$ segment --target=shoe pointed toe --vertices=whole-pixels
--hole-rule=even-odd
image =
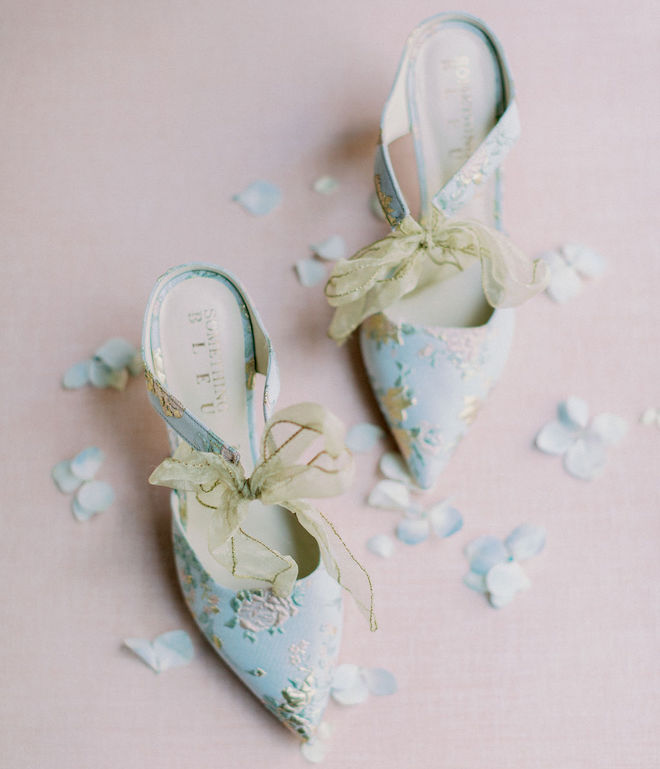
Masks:
[[[481,406],[499,377],[508,356],[513,334],[514,314],[513,310],[495,310],[485,325],[471,328],[445,328],[415,325],[391,321],[383,312],[364,320],[361,329],[361,350],[369,380],[382,412],[415,481],[421,488],[428,489],[433,486],[475,418]]]
[[[312,574],[297,582],[291,596],[277,597],[270,588],[232,591],[214,581],[198,560],[175,513],[173,517],[173,538],[177,572],[186,603],[197,624],[217,653],[243,683],[281,723],[302,740],[307,740],[314,736],[328,701],[332,676],[340,646],[343,615],[341,589],[320,564]]]

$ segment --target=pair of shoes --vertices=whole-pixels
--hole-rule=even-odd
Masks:
[[[262,322],[239,282],[228,271],[197,263],[174,268],[159,279],[149,301],[144,323],[143,352],[150,401],[167,425],[173,454],[154,471],[149,482],[172,488],[172,528],[177,568],[185,600],[200,629],[230,668],[276,717],[305,741],[313,737],[326,705],[342,629],[342,586],[350,591],[375,631],[372,583],[330,521],[305,499],[338,495],[350,485],[352,464],[339,420],[318,404],[304,403],[274,412],[279,389],[274,351]],[[392,231],[387,237],[337,265],[325,290],[336,310],[329,335],[341,342],[361,324],[362,351],[372,385],[388,423],[420,487],[431,486],[504,364],[514,327],[511,307],[544,287],[543,266],[531,263],[499,233],[499,164],[517,136],[518,121],[510,76],[498,43],[482,22],[463,14],[442,14],[420,25],[410,36],[393,89],[384,110],[376,162],[376,189]],[[393,172],[387,145],[409,131],[413,133],[418,162],[422,207],[421,225],[412,218]],[[263,430],[259,442],[254,398],[257,373],[263,376]],[[471,218],[449,218],[461,207]]]

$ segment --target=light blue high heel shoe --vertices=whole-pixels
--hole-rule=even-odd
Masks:
[[[337,418],[316,403],[298,404],[273,413],[280,385],[272,345],[260,319],[238,281],[226,271],[200,264],[174,267],[157,281],[148,304],[144,321],[143,354],[150,401],[167,425],[173,456],[158,465],[149,482],[171,487],[173,541],[178,574],[185,601],[206,638],[238,677],[282,723],[304,740],[312,738],[324,711],[342,633],[342,585],[350,590],[375,630],[371,584],[367,574],[350,553],[329,520],[302,498],[332,496],[345,490],[352,479],[351,453],[343,446],[343,427]],[[258,374],[264,374],[263,415],[265,424],[259,445],[254,393]]]
[[[414,478],[423,489],[432,487],[503,369],[511,344],[514,321],[513,307],[541,291],[548,280],[545,264],[529,259],[500,233],[500,164],[518,137],[519,125],[511,78],[500,44],[482,21],[461,12],[437,15],[419,25],[409,36],[393,87],[382,114],[380,140],[375,159],[375,184],[378,198],[392,230],[388,236],[337,264],[326,287],[326,296],[336,311],[328,334],[341,344],[359,325],[363,359],[375,396]],[[421,200],[420,224],[411,215],[393,171],[388,144],[411,132],[416,153]]]

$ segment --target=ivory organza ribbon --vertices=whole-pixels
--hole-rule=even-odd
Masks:
[[[248,533],[243,527],[252,501],[258,500],[264,505],[280,505],[295,515],[301,525],[316,539],[325,568],[338,583],[352,594],[360,610],[368,617],[371,629],[376,630],[372,584],[368,573],[352,554],[328,518],[304,499],[336,496],[348,488],[353,478],[352,456],[344,444],[344,426],[338,418],[317,403],[302,403],[277,411],[265,426],[261,448],[261,459],[248,478],[242,465],[228,463],[219,454],[198,452],[182,441],[172,457],[163,461],[150,476],[149,483],[195,493],[197,500],[212,511],[208,532],[209,551],[217,561],[237,577],[261,580],[271,583],[274,594],[285,596],[290,594],[297,578],[298,566],[291,556],[282,554]]]
[[[415,289],[429,260],[439,268],[434,282],[447,279],[477,260],[481,262],[482,285],[487,301],[494,307],[511,307],[519,305],[545,288],[549,279],[547,265],[541,259],[531,260],[501,233],[475,220],[449,218],[434,208],[430,229],[425,228],[408,215],[384,238],[362,249],[349,259],[337,263],[324,290],[330,305],[336,308],[328,333],[336,342],[343,343],[365,318],[381,311]]]

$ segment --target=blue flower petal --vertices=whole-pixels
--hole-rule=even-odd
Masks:
[[[605,445],[598,439],[583,438],[578,440],[565,454],[563,462],[565,470],[574,477],[583,480],[592,480],[601,475],[606,463],[606,454]]]
[[[92,513],[100,512],[106,509],[114,502],[115,496],[114,491],[110,485],[103,481],[89,481],[84,483],[76,493],[76,500],[78,505],[83,509]]]
[[[407,518],[403,518],[398,524],[396,530],[396,535],[399,540],[408,545],[416,545],[428,539],[430,532],[430,524],[427,518],[417,518],[413,519]]]
[[[541,552],[545,546],[546,538],[546,533],[544,528],[530,523],[525,523],[515,528],[508,536],[505,540],[505,544],[513,558],[518,561],[525,560],[534,556]]]
[[[465,553],[470,563],[470,569],[475,573],[481,575],[487,574],[494,565],[509,560],[509,553],[502,541],[492,536],[483,536],[474,540],[467,545],[465,549]]]
[[[496,564],[486,575],[486,586],[488,591],[490,603],[497,609],[511,601],[515,594],[530,587],[530,581],[520,565],[514,561]]]
[[[336,261],[346,256],[346,244],[343,238],[338,235],[333,235],[323,241],[312,245],[310,247],[314,254],[323,259],[329,261]]]
[[[370,506],[382,509],[400,511],[408,510],[411,505],[411,499],[409,490],[404,484],[396,481],[388,480],[383,480],[378,482],[369,495],[367,503]]]
[[[324,175],[315,180],[313,184],[313,190],[321,194],[328,195],[336,192],[339,188],[340,184],[335,178],[328,175]]]
[[[589,406],[585,400],[576,396],[571,396],[558,404],[558,417],[561,423],[569,428],[576,429],[582,429],[586,427],[589,417]]]
[[[75,518],[79,521],[87,521],[92,517],[97,514],[97,511],[89,510],[82,506],[79,502],[76,495],[71,500],[71,510]]]
[[[70,367],[65,373],[62,382],[63,387],[66,389],[78,389],[88,384],[90,380],[89,378],[90,360],[85,360]]]
[[[318,284],[326,278],[326,270],[323,264],[314,258],[307,258],[296,261],[295,269],[299,282],[306,287],[310,287]]]
[[[464,584],[471,589],[483,594],[487,592],[485,579],[485,575],[481,574],[477,574],[470,570],[463,578]]]
[[[576,244],[567,244],[562,247],[562,252],[566,262],[581,274],[591,278],[595,278],[601,276],[605,270],[606,266],[606,262],[602,255],[592,249],[582,245]]]
[[[384,435],[383,429],[379,426],[367,423],[359,423],[351,427],[348,431],[345,441],[345,445],[354,453],[364,453],[370,451]]]
[[[70,463],[71,472],[82,481],[90,480],[95,476],[104,460],[104,454],[98,447],[89,447],[78,453]]]
[[[433,506],[429,509],[428,514],[429,519],[434,532],[439,537],[446,538],[458,532],[463,527],[463,518],[460,511],[450,505],[447,500],[443,502]]]
[[[398,688],[396,679],[392,673],[382,668],[365,668],[361,670],[363,679],[364,679],[371,694],[378,696],[388,696],[396,693]]]
[[[61,492],[66,493],[72,493],[78,489],[82,482],[71,470],[71,460],[65,460],[58,463],[52,468],[51,475],[55,483]]]
[[[159,635],[152,641],[139,638],[128,638],[124,640],[124,644],[157,673],[173,668],[189,664],[194,655],[194,647],[188,634],[182,630],[174,630]]]
[[[626,420],[621,417],[614,414],[607,413],[603,413],[596,416],[589,427],[588,432],[590,436],[595,436],[607,445],[614,445],[620,442],[625,435],[628,429],[628,424]]]
[[[234,196],[233,200],[239,203],[248,212],[256,216],[260,216],[265,215],[272,211],[282,201],[282,194],[280,188],[270,182],[263,180],[257,180],[246,188],[240,193]]]
[[[535,443],[537,448],[545,453],[553,455],[561,455],[565,453],[575,441],[577,436],[576,430],[563,424],[559,421],[553,421],[545,425],[540,431],[536,437]]]
[[[125,368],[130,365],[137,353],[136,348],[126,340],[118,337],[109,339],[96,351],[95,356],[113,370],[117,370]]]
[[[366,546],[369,551],[383,558],[389,558],[393,554],[394,548],[394,542],[387,534],[378,534],[367,540]]]

